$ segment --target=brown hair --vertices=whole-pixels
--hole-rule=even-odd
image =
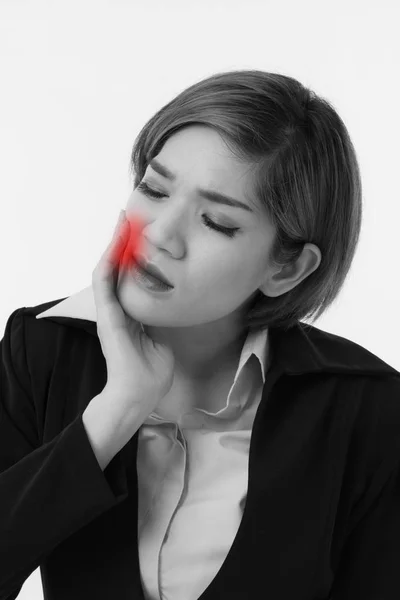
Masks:
[[[267,259],[272,266],[279,267],[296,262],[307,242],[316,244],[322,253],[318,268],[292,289],[276,297],[267,297],[258,289],[245,317],[245,326],[253,330],[275,327],[289,328],[305,318],[315,321],[334,301],[342,288],[354,257],[360,234],[362,215],[362,192],[360,172],[354,147],[344,123],[330,103],[291,77],[257,70],[236,71],[216,74],[189,87],[158,111],[141,130],[133,146],[131,161],[135,189],[143,177],[149,161],[160,152],[167,139],[181,128],[191,125],[206,125],[217,131],[235,156],[251,166],[254,177],[254,194],[275,227],[276,235]]]

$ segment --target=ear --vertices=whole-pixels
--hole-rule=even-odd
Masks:
[[[259,289],[264,295],[271,297],[279,296],[291,290],[318,268],[322,259],[321,253],[318,247],[310,242],[304,245],[302,253],[296,261],[296,262],[280,268],[272,273],[270,269],[266,274],[265,279]]]

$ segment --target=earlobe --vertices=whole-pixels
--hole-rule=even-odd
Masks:
[[[274,285],[270,281],[263,284],[258,288],[265,296],[272,297],[277,297],[290,290],[294,286],[287,283],[281,282]]]

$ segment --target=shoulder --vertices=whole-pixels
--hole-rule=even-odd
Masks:
[[[2,342],[2,357],[8,364],[12,364],[17,374],[22,378],[40,372],[41,377],[52,370],[56,362],[62,359],[71,352],[72,347],[76,342],[77,334],[81,336],[83,332],[78,333],[80,328],[64,326],[75,320],[66,318],[56,319],[41,318],[36,320],[37,315],[54,306],[62,300],[57,299],[34,306],[25,306],[17,308],[9,315],[6,322]],[[80,336],[77,342],[82,341]],[[89,341],[91,336],[86,336]]]
[[[400,375],[386,376],[379,377],[366,377],[360,384],[360,407],[356,423],[356,430],[366,433],[365,443],[374,453],[375,468],[385,461],[390,462],[400,460]]]
[[[400,372],[362,345],[348,338],[307,325],[303,325],[301,330],[305,341],[301,340],[301,364],[310,365],[310,371],[322,377],[321,382],[326,379],[328,387],[324,391],[330,395],[330,404],[333,412],[340,420],[343,440],[349,438],[349,455],[366,456],[372,470],[384,461],[392,461],[400,458]]]

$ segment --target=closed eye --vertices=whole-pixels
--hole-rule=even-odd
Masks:
[[[231,238],[235,236],[236,232],[240,230],[240,228],[230,228],[219,225],[210,220],[207,215],[203,215],[203,219],[205,224],[208,228],[219,232]],[[156,191],[149,187],[146,182],[141,182],[136,188],[147,196],[156,199],[160,199],[166,196],[166,195]]]

